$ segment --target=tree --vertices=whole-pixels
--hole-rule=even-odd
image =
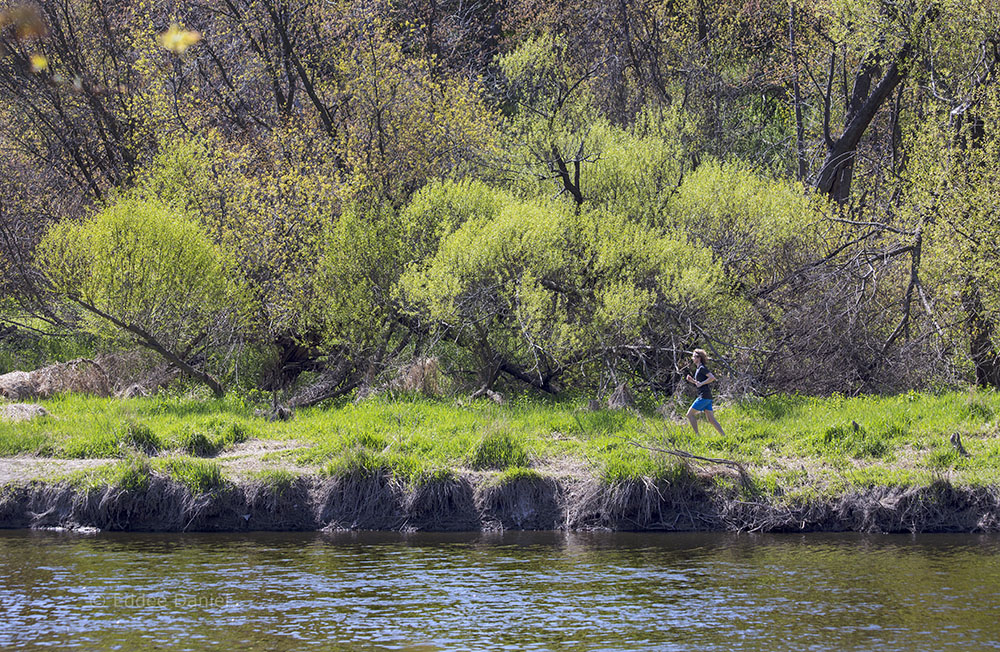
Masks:
[[[233,308],[233,295],[226,278],[221,254],[196,222],[156,203],[123,198],[80,223],[65,221],[51,228],[37,248],[38,265],[46,271],[55,292],[84,310],[86,330],[102,337],[127,340],[152,350],[191,377],[207,384],[218,397],[225,393],[219,382],[196,362],[219,337]]]
[[[400,281],[404,295],[425,319],[430,320],[444,339],[455,342],[475,359],[482,390],[489,389],[502,374],[554,394],[567,373],[597,373],[602,389],[622,375],[655,376],[656,372],[642,367],[665,348],[676,349],[676,338],[713,303],[718,272],[710,252],[644,224],[598,210],[576,210],[566,202],[518,199],[501,191],[493,191],[494,201],[478,204],[480,208],[441,240],[438,251],[421,263],[411,265]]]

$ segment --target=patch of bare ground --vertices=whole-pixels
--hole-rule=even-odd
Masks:
[[[594,478],[594,470],[592,465],[585,459],[569,457],[551,457],[539,461],[532,466],[539,474],[563,481],[571,480],[578,481],[586,481]]]
[[[66,459],[31,456],[18,456],[14,457],[0,458],[0,486],[8,484],[25,484],[34,481],[42,481],[65,476],[82,471],[91,471],[118,460],[109,458],[77,459]]]
[[[265,471],[281,470],[297,475],[316,474],[318,468],[294,464],[292,455],[280,455],[306,449],[307,445],[295,440],[253,439],[237,445],[219,454],[215,459],[223,468],[225,476],[236,480],[245,479]]]

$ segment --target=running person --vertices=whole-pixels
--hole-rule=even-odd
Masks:
[[[686,377],[686,381],[695,385],[698,390],[698,397],[693,403],[687,412],[687,417],[696,435],[699,435],[697,420],[698,414],[703,412],[708,420],[722,436],[726,435],[714,416],[711,390],[708,385],[716,380],[715,376],[709,371],[706,365],[709,358],[705,350],[696,348],[692,354],[692,362],[698,367],[693,378],[689,373]]]

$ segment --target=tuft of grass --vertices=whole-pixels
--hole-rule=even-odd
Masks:
[[[162,449],[162,443],[160,439],[147,424],[135,421],[128,421],[125,425],[115,432],[119,450],[126,453],[129,449],[149,455],[154,454]]]
[[[299,476],[287,470],[281,469],[269,469],[252,474],[252,478],[260,482],[271,489],[278,494],[283,494],[290,490]]]
[[[680,460],[673,457],[659,454],[649,454],[643,450],[632,454],[635,449],[631,447],[620,447],[615,454],[606,456],[599,475],[603,484],[612,485],[641,480],[646,478],[667,484],[681,484],[693,481],[694,477],[689,467]]]
[[[439,467],[437,468],[422,469],[410,478],[411,484],[415,486],[421,486],[442,483],[452,481],[458,478],[456,471],[450,468]]]
[[[164,466],[171,478],[188,487],[192,494],[205,494],[219,489],[225,486],[221,468],[218,464],[212,461],[186,457],[176,457],[166,460]]]
[[[67,440],[58,451],[70,458],[124,457],[137,452],[147,455],[153,455],[163,449],[163,443],[157,434],[145,423],[128,418],[124,423],[112,429],[102,428],[95,433],[79,434]]]
[[[506,431],[491,432],[480,439],[473,448],[469,456],[468,465],[474,469],[491,469],[502,470],[512,467],[523,467],[528,465],[528,454],[519,438]]]
[[[994,410],[980,394],[974,392],[968,399],[962,408],[961,412],[962,416],[968,420],[984,423],[990,422],[994,417],[995,414]]]
[[[184,429],[181,433],[179,441],[181,450],[191,455],[199,457],[207,457],[215,455],[219,449],[216,443],[211,440],[203,431],[194,429],[189,427]]]
[[[891,439],[895,430],[880,430],[869,432],[862,426],[856,426],[852,423],[826,427],[821,437],[816,440],[817,452],[827,451],[857,459],[872,458],[881,458],[887,455],[891,449]]]
[[[320,469],[320,474],[327,477],[340,478],[350,476],[371,476],[381,474],[392,474],[392,465],[383,454],[373,452],[364,448],[357,448],[349,451],[341,457],[335,459]]]
[[[145,492],[149,487],[153,471],[149,458],[142,454],[132,454],[114,465],[110,470],[109,484],[125,491],[136,492]]]
[[[541,473],[533,469],[521,466],[515,466],[507,469],[498,474],[492,481],[494,485],[500,487],[523,481],[537,481],[542,479]]]
[[[224,450],[251,439],[247,428],[236,421],[212,420],[206,423],[198,424],[187,424],[182,427],[178,440],[179,447],[188,454],[199,457],[209,457],[214,456]]]

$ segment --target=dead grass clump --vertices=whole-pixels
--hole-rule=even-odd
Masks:
[[[563,498],[559,483],[530,469],[511,469],[498,476],[495,480],[482,483],[478,488],[475,501],[485,528],[499,530],[510,529],[539,530],[558,529],[564,521],[562,506]]]
[[[93,360],[82,358],[65,363],[61,363],[29,372],[13,372],[0,376],[0,395],[12,400],[21,400],[41,398],[50,398],[61,393],[79,393],[106,397],[112,395],[107,375],[99,363]]]
[[[64,393],[79,393],[106,397],[111,395],[110,387],[106,373],[96,361],[88,359],[78,359],[66,363],[54,365],[32,372],[32,379],[37,388],[37,395],[42,398],[47,398]]]
[[[149,395],[166,386],[181,376],[180,370],[173,366],[162,362],[162,358],[145,350],[137,349],[132,351],[109,353],[102,354],[96,357],[96,361],[106,373],[111,390],[118,398],[130,398]]]
[[[429,396],[436,396],[441,394],[441,374],[439,362],[437,357],[418,358],[402,369],[399,375],[391,384],[391,389],[406,392],[417,392]]]
[[[318,503],[318,521],[324,529],[337,530],[370,529],[399,530],[405,522],[404,504],[405,494],[404,488],[389,472],[381,471],[371,473],[360,470],[336,476],[321,488]]]
[[[30,373],[22,371],[16,371],[0,375],[0,398],[17,401],[27,399],[33,397],[33,387],[31,381]]]
[[[23,403],[8,404],[0,405],[0,421],[14,422],[15,423],[27,421],[39,417],[49,416],[49,412],[39,405]]]
[[[571,529],[657,530],[711,530],[722,529],[719,511],[710,495],[695,482],[680,484],[644,477],[619,480],[613,483],[593,482],[588,484],[567,511],[567,527]]]
[[[406,497],[404,504],[407,518],[405,529],[444,531],[463,531],[480,529],[479,515],[475,505],[473,488],[467,479],[448,473],[417,484]]]
[[[244,486],[246,509],[244,518],[248,529],[290,531],[314,530],[318,527],[311,496],[313,486],[309,479],[286,471],[274,471],[260,474]]]

